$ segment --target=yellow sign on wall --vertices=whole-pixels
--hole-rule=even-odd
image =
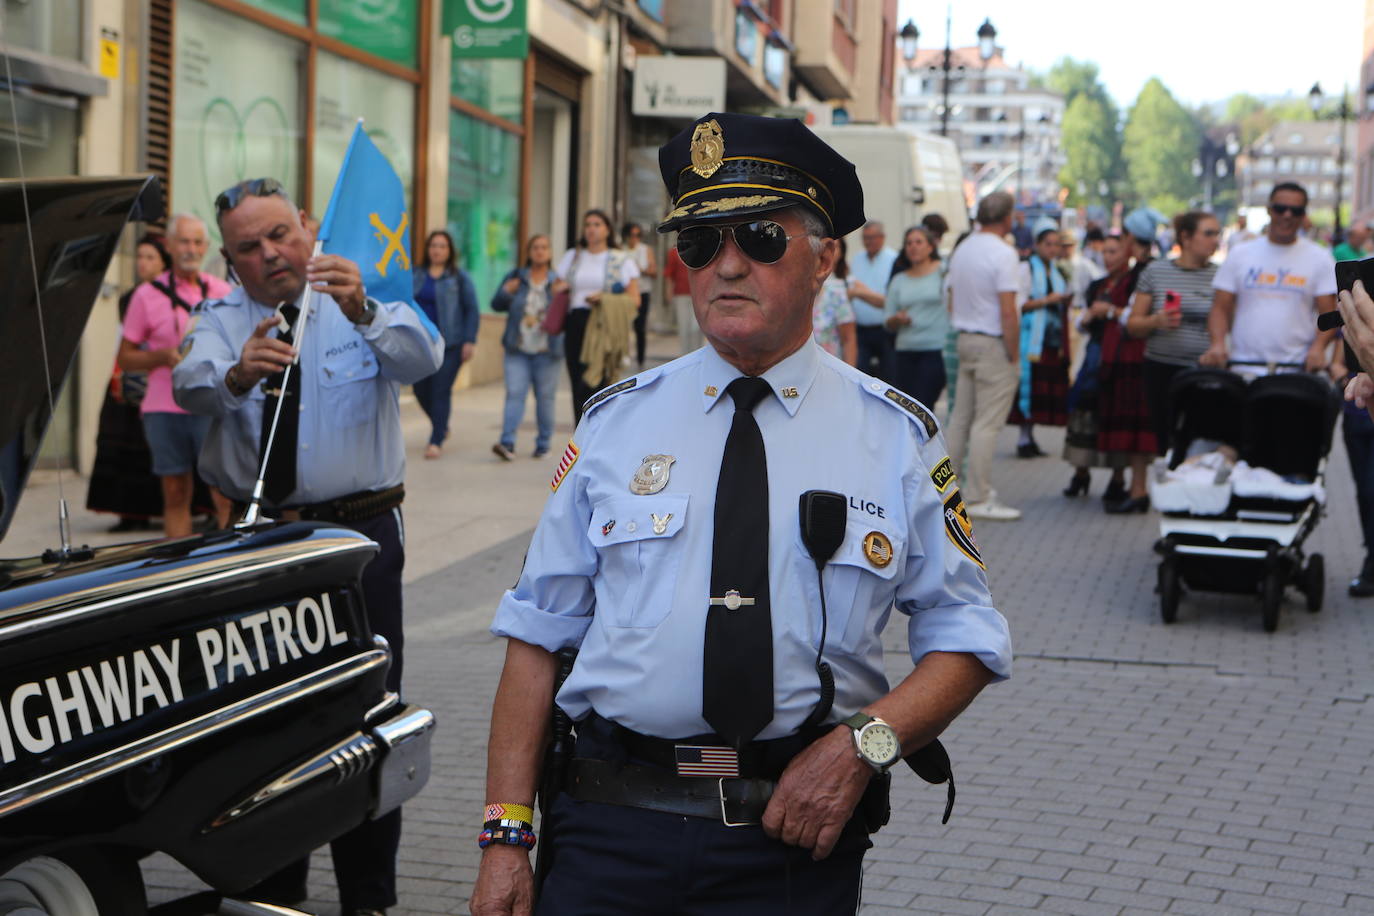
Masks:
[[[99,43],[99,58],[98,71],[100,75],[108,79],[114,80],[119,79],[121,51],[118,32],[110,28],[102,27]]]

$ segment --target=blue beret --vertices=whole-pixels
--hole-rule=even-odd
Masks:
[[[660,171],[673,206],[657,230],[664,233],[694,222],[759,214],[799,205],[808,207],[819,216],[833,237],[841,237],[864,225],[863,194],[854,166],[798,120],[711,112],[680,133],[659,149]]]

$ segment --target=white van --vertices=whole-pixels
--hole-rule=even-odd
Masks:
[[[967,204],[964,197],[961,160],[955,142],[951,139],[895,127],[860,125],[813,127],[814,132],[854,164],[863,187],[866,217],[883,222],[889,247],[899,248],[905,229],[917,223],[928,213],[938,213],[948,221],[950,230],[943,240],[942,249],[947,251],[970,224]],[[861,249],[860,234],[856,231],[848,239],[850,253]]]

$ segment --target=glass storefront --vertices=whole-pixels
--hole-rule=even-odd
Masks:
[[[418,0],[319,0],[317,27],[320,33],[362,50],[413,69],[417,63]]]
[[[301,200],[306,49],[305,44],[195,0],[185,0],[177,9],[172,211],[196,214],[206,222],[215,248],[220,241],[213,216],[213,200],[221,190],[243,179],[270,176],[280,179],[294,199]]]
[[[499,280],[520,261],[520,244],[517,238],[520,195],[520,137],[460,112],[450,112],[450,144],[447,207],[447,227],[455,240],[460,264],[473,279],[481,309],[486,312]]]
[[[55,57],[81,61],[84,57],[82,50],[84,13],[86,5],[83,0],[1,0],[4,5],[5,43]]]
[[[407,198],[413,205],[414,172],[415,88],[412,84],[321,50],[316,57],[316,96],[312,204],[316,216],[321,217],[328,202],[356,121],[362,116],[366,132],[389,161],[405,187]],[[418,233],[412,226],[412,237]]]
[[[307,21],[307,0],[243,0],[250,5],[256,7],[297,25],[305,25]]]
[[[511,122],[520,123],[523,116],[525,63],[523,59],[484,58],[456,58],[453,62],[451,77],[451,94]]]

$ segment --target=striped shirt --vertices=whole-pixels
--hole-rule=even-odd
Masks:
[[[1145,357],[1150,360],[1174,365],[1193,366],[1210,345],[1207,323],[1213,299],[1212,281],[1218,267],[1210,263],[1196,269],[1182,269],[1176,261],[1160,259],[1150,262],[1140,276],[1135,292],[1149,294],[1151,298],[1150,315],[1163,309],[1167,292],[1172,291],[1181,296],[1182,322],[1177,329],[1153,330],[1147,341]]]

